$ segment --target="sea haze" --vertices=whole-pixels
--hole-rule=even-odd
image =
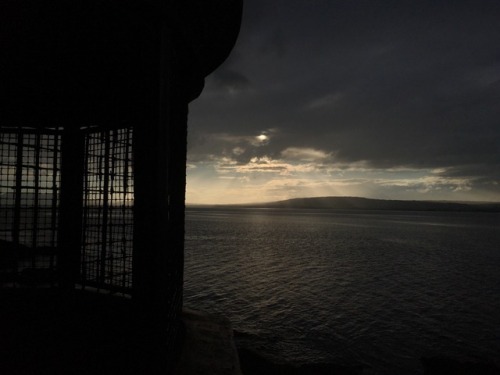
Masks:
[[[185,306],[228,316],[237,332],[237,344],[260,352],[277,361],[285,361],[297,364],[327,362],[365,366],[365,374],[422,374],[423,370],[419,359],[423,356],[447,356],[461,360],[499,363],[500,339],[500,214],[483,212],[439,212],[232,208],[188,208],[186,214]]]

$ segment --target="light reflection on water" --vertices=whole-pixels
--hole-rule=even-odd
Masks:
[[[447,355],[462,359],[496,360],[500,346],[500,214],[460,213],[343,212],[337,213],[319,210],[226,210],[188,209],[186,217],[186,246],[185,305],[202,310],[223,313],[231,319],[236,330],[243,333],[238,339],[241,345],[254,347],[278,358],[293,362],[333,362],[365,365],[371,374],[421,374],[419,358],[425,355]]]

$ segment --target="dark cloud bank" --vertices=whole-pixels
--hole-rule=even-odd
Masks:
[[[474,187],[500,195],[500,1],[419,1],[251,0],[246,2],[242,30],[235,51],[222,68],[207,80],[205,93],[192,106],[189,155],[192,161],[231,153],[236,162],[242,164],[257,156],[283,157],[283,151],[290,147],[314,149],[335,155],[335,162],[348,163],[362,162],[373,168],[413,168],[440,169],[437,173],[450,178],[468,178]],[[269,132],[269,140],[264,144],[252,145],[249,137]]]

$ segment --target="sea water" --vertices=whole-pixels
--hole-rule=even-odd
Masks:
[[[307,363],[333,363],[364,366],[366,374],[422,374],[420,358],[426,356],[445,356],[461,360],[499,363],[500,353],[500,213],[352,211],[266,209],[222,209],[188,208],[186,215],[185,270],[185,306],[228,316],[237,332],[238,344],[261,352],[272,359],[298,364]]]

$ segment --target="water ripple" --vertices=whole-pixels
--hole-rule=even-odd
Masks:
[[[241,333],[238,339],[242,345],[251,346],[290,362],[335,362],[347,364],[364,364],[370,374],[422,374],[419,358],[425,355],[447,355],[461,359],[498,361],[496,354],[500,352],[500,233],[500,216],[488,214],[463,214],[416,213],[340,214],[318,211],[234,210],[230,211],[188,210],[186,222],[185,304],[191,307],[225,314],[230,317],[236,330]]]

